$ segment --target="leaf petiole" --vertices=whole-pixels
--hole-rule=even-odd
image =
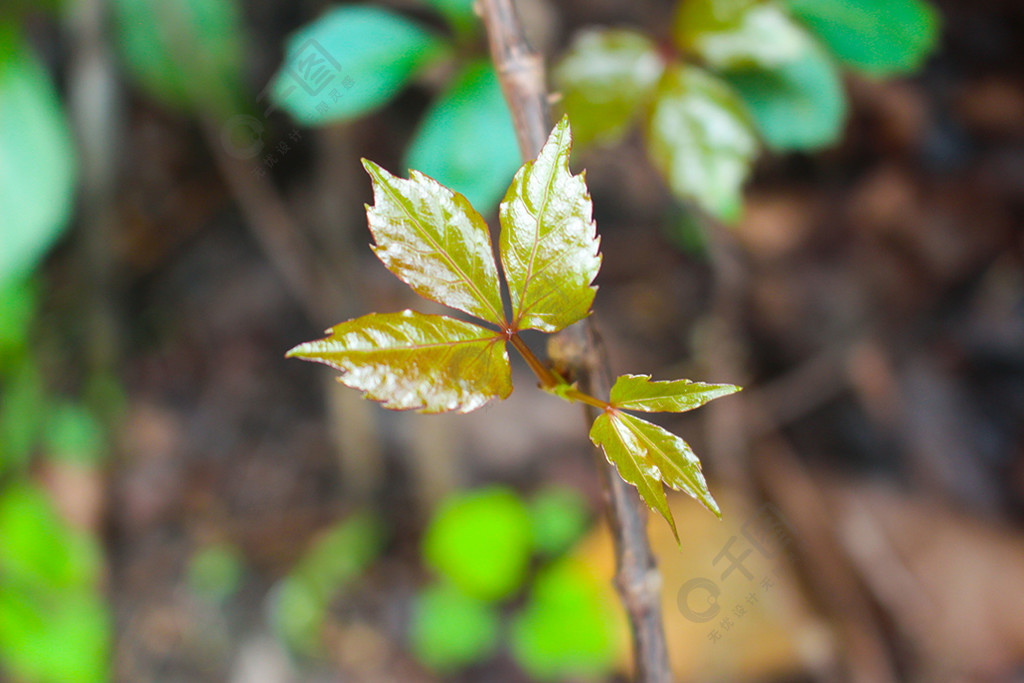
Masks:
[[[509,335],[509,340],[528,364],[540,381],[543,389],[551,390],[559,386],[559,391],[550,391],[567,401],[578,401],[604,410],[610,407],[608,403],[583,392],[573,386],[569,386],[567,382],[544,365],[529,348],[518,334],[514,332]]]

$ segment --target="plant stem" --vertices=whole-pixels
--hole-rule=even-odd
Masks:
[[[671,679],[660,601],[661,579],[649,545],[646,529],[647,513],[634,488],[623,480],[611,464],[602,456],[599,467],[605,490],[609,521],[615,544],[617,571],[615,583],[630,620],[636,680],[643,683],[668,683]],[[520,147],[524,160],[534,158],[543,146],[550,129],[543,60],[528,45],[511,0],[478,0],[478,9],[485,23],[493,61],[513,118]],[[569,328],[583,338],[583,352],[578,372],[583,390],[573,397],[585,404],[585,413],[591,423],[597,416],[597,410],[607,408],[607,404],[594,398],[589,394],[608,395],[611,375],[596,346],[597,335],[589,318],[583,324]],[[511,335],[510,339],[518,350],[522,350]],[[530,362],[531,353],[523,356]]]
[[[563,383],[559,378],[554,375],[536,356],[529,348],[517,333],[513,333],[509,336],[509,340],[516,349],[523,357],[536,375],[544,388],[552,388]]]

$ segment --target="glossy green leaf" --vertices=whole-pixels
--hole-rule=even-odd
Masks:
[[[828,55],[820,48],[809,42],[800,58],[774,69],[759,69],[731,72],[723,75],[744,100],[768,146],[777,150],[807,150],[822,147],[837,142],[847,117],[847,102],[840,75]]]
[[[562,95],[561,106],[571,121],[575,143],[582,147],[594,142],[607,144],[617,142],[628,129],[641,107],[650,100],[664,69],[664,63],[654,42],[642,33],[621,29],[588,29],[577,34],[565,55],[552,72],[553,83]]]
[[[743,103],[729,85],[696,67],[679,64],[669,68],[659,84],[657,97],[647,124],[648,151],[654,163],[665,176],[672,191],[678,198],[692,201],[719,219],[730,222],[738,219],[741,207],[741,188],[750,171],[758,146],[753,124]]]
[[[600,242],[592,216],[592,204],[583,174],[573,176],[568,167],[572,141],[568,118],[564,117],[555,127],[536,160],[527,162],[516,174],[500,207],[500,247],[502,264],[510,292],[513,311],[512,324],[517,329],[535,329],[546,332],[555,332],[588,316],[597,287],[590,286],[601,266]]]
[[[236,0],[113,0],[112,5],[119,29],[118,41],[127,69],[151,95],[171,105],[225,116],[236,111],[242,103],[241,97],[244,57],[243,28],[240,9]]]
[[[609,594],[601,585],[591,569],[578,560],[567,557],[539,571],[528,602],[512,623],[511,639],[512,651],[517,661],[534,680],[603,680],[610,674],[616,658],[617,619]]]
[[[679,4],[674,29],[675,42],[683,49],[702,58],[707,65],[720,69],[779,66],[799,57],[805,41],[801,30],[779,6],[771,2],[750,2],[746,0],[687,0]]]
[[[494,70],[487,60],[468,63],[456,77],[452,84],[428,109],[406,152],[406,167],[417,169],[467,197],[480,211],[489,212],[497,204],[522,161],[511,117]]]
[[[695,409],[711,400],[737,392],[741,389],[733,385],[721,384],[709,384],[682,379],[669,381],[651,381],[650,375],[624,375],[618,377],[610,393],[610,403],[616,408],[649,412],[683,412]]]
[[[463,311],[500,326],[505,322],[498,277],[489,231],[486,223],[463,195],[454,192],[414,169],[409,180],[397,178],[367,159],[363,163],[373,182],[375,204],[367,209],[368,224],[376,242],[373,249],[384,265],[421,296]]]
[[[667,520],[678,540],[678,533],[662,487],[662,482],[677,490],[685,492],[700,502],[719,517],[721,513],[708,488],[697,457],[682,439],[658,426],[618,410],[609,410],[602,413],[595,421],[590,433],[591,440],[602,448],[609,462],[615,465],[623,479],[636,487],[644,501]]]
[[[428,587],[419,594],[414,602],[410,633],[412,651],[420,662],[437,673],[450,673],[483,660],[490,656],[497,648],[500,626],[499,616],[495,608],[480,600],[468,596],[453,586],[445,584]]]
[[[519,588],[525,578],[530,556],[531,542],[530,520],[526,507],[514,491],[503,487],[492,487],[473,491],[447,499],[430,522],[423,541],[423,554],[428,565],[467,595],[480,600],[493,601],[509,596]]]
[[[324,363],[342,371],[340,381],[350,387],[360,390],[389,409],[404,410],[410,409],[428,413],[455,411],[465,413],[480,407],[493,399],[507,397],[512,391],[509,361],[503,338],[499,334],[469,323],[442,316],[422,314],[407,310],[399,313],[371,314],[336,325],[328,338],[299,345],[288,352],[288,356]]]
[[[474,10],[475,0],[426,0],[428,4],[432,6],[441,13],[458,33],[470,33],[479,26],[479,21]]]
[[[842,62],[869,75],[882,76],[907,73],[916,70],[934,49],[938,40],[940,23],[938,14],[933,6],[924,0],[786,0],[790,10],[811,29]]]
[[[445,43],[417,23],[389,10],[371,5],[345,5],[331,10],[293,35],[288,41],[284,62],[270,85],[271,99],[304,125],[320,125],[353,119],[383,105],[398,93],[418,71],[445,51]]]
[[[76,170],[76,158],[68,123],[50,77],[36,57],[13,33],[0,26],[0,127],[0,287],[26,276],[39,262],[67,227],[72,208]]]

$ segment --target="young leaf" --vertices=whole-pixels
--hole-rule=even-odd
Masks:
[[[678,541],[678,532],[662,486],[661,473],[636,436],[626,425],[623,419],[627,415],[620,412],[605,411],[594,421],[590,433],[590,439],[597,446],[601,447],[608,461],[615,466],[620,476],[628,483],[636,487],[641,497],[650,508],[657,511],[669,524]]]
[[[464,413],[477,409],[493,399],[507,397],[512,391],[509,360],[502,338],[499,334],[469,323],[438,315],[427,315],[407,310],[399,313],[371,314],[336,325],[328,338],[299,345],[288,352],[287,356],[324,363],[342,371],[340,382],[365,392],[369,398],[383,403],[385,408],[435,413],[452,411]]]
[[[545,332],[555,332],[587,316],[596,291],[591,285],[600,268],[599,240],[592,217],[592,203],[582,174],[573,176],[568,168],[571,145],[571,133],[568,118],[564,117],[555,127],[536,160],[526,162],[516,174],[499,210],[501,258],[510,292],[513,311],[512,324],[515,329],[535,329]]]
[[[346,5],[332,10],[297,32],[288,42],[285,59],[269,89],[274,102],[285,109],[299,122],[305,125],[321,125],[355,118],[386,103],[423,67],[446,50],[444,42],[417,24],[389,10],[369,5]]]
[[[802,54],[797,60],[775,68],[737,71],[724,74],[724,78],[735,88],[747,105],[767,145],[775,150],[807,150],[829,145],[838,139],[846,119],[847,103],[840,75],[830,57],[819,47],[809,40]]]
[[[867,74],[880,77],[910,72],[918,68],[935,47],[939,31],[939,18],[935,9],[925,0],[788,0],[788,5],[792,12],[808,26],[842,62]]]
[[[642,106],[650,100],[665,66],[654,42],[642,33],[619,29],[589,29],[578,34],[565,55],[555,68],[552,75],[555,86],[562,94],[562,107],[572,122],[574,142],[583,147],[592,142],[613,143],[621,138]]]
[[[48,73],[27,46],[0,25],[0,167],[0,286],[8,285],[31,271],[65,230],[71,212],[76,172],[76,156],[68,124],[56,91]]]
[[[476,212],[465,197],[448,189],[433,179],[414,170],[409,180],[395,177],[374,163],[364,159],[363,163],[373,182],[375,204],[367,208],[368,224],[376,242],[373,249],[384,265],[421,296],[463,311],[500,326],[505,322],[497,272],[489,231],[484,219]]]
[[[490,212],[497,204],[522,161],[510,113],[494,70],[487,59],[468,64],[457,76],[452,84],[431,106],[425,115],[406,153],[405,167],[417,169],[466,196],[475,207],[484,212]]]
[[[711,400],[739,391],[740,387],[724,384],[707,384],[683,379],[671,381],[651,381],[649,375],[625,375],[618,377],[610,393],[610,403],[616,408],[649,412],[683,412],[695,409]]]
[[[608,460],[616,466],[623,479],[635,486],[646,503],[661,514],[669,523],[678,541],[678,534],[662,488],[662,482],[679,491],[683,491],[700,502],[717,516],[721,517],[720,509],[711,494],[701,471],[700,462],[687,444],[679,437],[658,426],[613,408],[604,412],[596,419],[590,433],[591,440],[602,448]]]
[[[733,222],[739,217],[741,202],[740,190],[750,170],[757,148],[757,141],[752,122],[741,100],[727,84],[696,67],[678,64],[668,69],[660,82],[656,101],[649,118],[647,132],[648,150],[653,162],[667,178],[670,187],[679,198],[691,200],[721,220]]]
[[[773,3],[727,0],[687,0],[680,3],[674,29],[674,37],[679,47],[699,56],[711,67],[725,69],[779,66],[799,57],[804,42],[801,30],[782,9]]]

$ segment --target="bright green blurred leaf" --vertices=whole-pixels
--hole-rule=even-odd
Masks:
[[[801,57],[795,61],[773,69],[738,71],[723,75],[745,101],[767,145],[775,150],[807,150],[826,146],[835,142],[841,134],[847,113],[847,102],[840,75],[829,57],[819,47],[808,43]]]
[[[583,496],[574,489],[562,487],[551,487],[538,492],[530,502],[529,509],[534,547],[539,553],[550,556],[559,554],[569,549],[584,533],[589,523],[590,511]]]
[[[0,121],[0,287],[29,274],[61,235],[67,226],[72,209],[76,171],[76,156],[67,120],[53,84],[46,70],[27,46],[14,36],[11,30],[0,26]]]
[[[918,69],[935,47],[938,39],[940,24],[938,13],[933,6],[924,0],[786,0],[792,12],[808,26],[842,62],[869,75],[883,76],[907,73]]]
[[[347,5],[334,8],[296,33],[289,39],[284,60],[270,87],[273,100],[299,122],[309,126],[340,122],[358,117],[385,104],[424,66],[446,51],[444,43],[418,24],[389,10],[371,5]]]
[[[68,527],[58,515],[51,502],[43,492],[31,485],[19,483],[8,485],[0,494],[0,575],[7,581],[53,590],[92,588],[97,582],[101,564],[100,549],[92,538]]]
[[[648,150],[653,162],[665,176],[676,197],[694,202],[722,221],[733,222],[740,216],[742,199],[741,188],[750,171],[758,146],[752,122],[743,103],[729,85],[696,67],[679,64],[669,68],[659,84],[657,98],[649,118],[647,129]]]
[[[426,0],[427,3],[442,13],[455,30],[460,33],[467,34],[475,30],[480,24],[474,10],[475,0]]]
[[[499,619],[496,610],[486,603],[468,596],[450,584],[439,584],[426,589],[419,594],[414,602],[410,634],[411,648],[417,659],[430,669],[442,673],[451,672],[486,659],[496,650],[499,631]]]
[[[511,117],[496,75],[488,60],[469,63],[458,75],[453,83],[429,108],[407,150],[405,165],[418,170],[467,197],[478,210],[487,213],[496,205],[522,161]]]
[[[625,133],[642,106],[650,100],[665,66],[655,43],[641,32],[619,29],[588,29],[577,34],[565,55],[554,68],[552,76],[555,87],[562,95],[561,106],[570,119],[575,143],[580,147],[594,142],[609,144],[618,141]]]
[[[647,412],[682,412],[692,410],[714,399],[740,391],[739,387],[725,384],[707,384],[688,380],[652,381],[649,375],[624,375],[618,377],[610,392],[610,403],[617,408]]]
[[[187,582],[191,590],[197,594],[218,601],[226,600],[236,592],[241,582],[244,571],[244,564],[238,550],[231,545],[217,544],[200,550],[190,559],[187,569]]]
[[[530,520],[525,506],[514,491],[501,487],[493,487],[466,493],[446,500],[433,518],[425,535],[423,551],[427,564],[469,596],[482,600],[496,600],[509,596],[522,584],[530,555],[531,537]]]
[[[35,288],[29,280],[11,280],[0,285],[0,374],[6,373],[12,358],[23,353],[28,342],[28,334],[37,305]]]
[[[107,607],[99,595],[86,591],[48,594],[44,591],[21,591],[19,585],[0,581],[0,669],[6,669],[18,680],[35,683],[103,683],[109,680],[109,665],[111,620]]]
[[[662,487],[662,482],[677,490],[686,492],[720,517],[720,510],[709,491],[696,455],[682,439],[658,426],[618,410],[603,412],[595,421],[590,433],[591,441],[602,448],[609,462],[615,465],[623,479],[637,488],[639,493],[648,506],[660,513],[669,523],[678,542],[678,533]]]
[[[779,66],[799,57],[805,42],[801,30],[780,7],[771,2],[749,2],[745,0],[685,0],[679,3],[674,32],[675,41],[681,48],[701,57],[708,66],[721,69]]]
[[[380,519],[369,512],[359,512],[350,516],[319,536],[289,575],[276,586],[271,601],[271,622],[278,637],[296,651],[309,655],[319,652],[321,631],[331,600],[359,577],[380,554],[384,539],[384,532]]]
[[[82,405],[69,403],[57,407],[49,417],[49,423],[45,435],[45,444],[49,457],[85,465],[97,464],[105,455],[105,437],[103,428],[92,414]]]
[[[512,647],[515,658],[531,677],[541,680],[588,678],[607,675],[613,667],[616,655],[616,622],[613,608],[597,580],[578,560],[564,559],[539,572],[528,605],[515,618],[512,628]]]
[[[128,69],[150,95],[170,105],[225,117],[241,105],[244,48],[241,13],[236,0],[113,0],[112,5],[119,29],[118,42]]]
[[[324,363],[341,371],[340,381],[352,388],[359,389],[388,409],[415,410],[428,413],[447,412],[470,412],[497,398],[506,398],[512,392],[510,363],[504,341],[500,334],[469,323],[439,315],[427,315],[407,310],[399,313],[371,314],[336,325],[328,338],[299,345],[288,352],[288,356]]]
[[[592,203],[583,175],[573,175],[568,167],[572,141],[568,118],[564,117],[554,128],[536,160],[526,162],[516,174],[500,208],[500,250],[504,272],[510,291],[513,313],[511,322],[515,329],[534,329],[546,332],[555,332],[589,315],[596,288],[591,285],[601,266],[600,243],[592,216]]]
[[[24,362],[8,377],[4,378],[3,392],[0,396],[0,473],[23,466],[27,463],[41,435],[47,413],[47,401],[41,377],[35,365],[30,362]]]
[[[499,326],[505,322],[496,264],[487,224],[466,199],[416,170],[412,171],[410,180],[397,178],[372,162],[364,159],[363,163],[373,182],[375,204],[367,209],[369,228],[375,239],[374,251],[386,267],[421,296],[466,312]]]

